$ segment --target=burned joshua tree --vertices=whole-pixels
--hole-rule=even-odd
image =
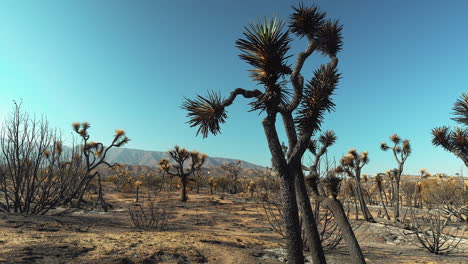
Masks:
[[[76,184],[75,190],[71,195],[68,202],[77,201],[76,206],[79,206],[82,201],[87,188],[91,181],[97,179],[98,183],[98,197],[97,204],[98,202],[105,211],[109,208],[103,197],[103,192],[101,182],[101,176],[97,169],[99,166],[104,165],[110,167],[116,166],[118,164],[109,164],[106,160],[106,156],[109,150],[114,147],[120,147],[131,141],[125,134],[125,130],[117,129],[115,132],[114,138],[109,146],[104,146],[104,144],[99,142],[89,141],[90,137],[88,130],[91,125],[87,122],[80,123],[76,121],[73,126],[74,131],[82,138],[82,147],[79,159],[81,160],[83,164],[84,174],[79,179]]]
[[[181,108],[188,110],[189,124],[193,127],[198,127],[198,132],[207,137],[210,133],[216,136],[220,131],[220,125],[225,122],[227,117],[226,108],[231,105],[238,96],[250,99],[251,111],[259,111],[265,114],[262,124],[271,155],[274,168],[280,179],[282,208],[288,256],[288,263],[304,263],[303,248],[299,219],[298,204],[302,212],[304,222],[307,227],[308,246],[314,263],[326,263],[317,228],[304,181],[301,160],[309,144],[312,135],[320,129],[324,113],[335,109],[331,98],[340,78],[337,68],[338,61],[337,56],[342,46],[342,27],[337,20],[326,20],[326,14],[315,7],[298,6],[293,8],[293,12],[290,17],[289,30],[285,30],[285,23],[277,18],[260,20],[245,28],[244,37],[236,41],[236,45],[241,51],[240,57],[254,68],[250,69],[252,80],[263,86],[263,91],[237,88],[232,91],[229,97],[223,98],[218,94],[210,92],[207,97],[199,96],[195,99],[186,99]],[[320,66],[315,70],[311,79],[305,80],[301,72],[304,63],[314,51],[330,57],[330,62]],[[291,37],[291,33],[300,39],[305,38],[308,44],[304,51],[299,53],[293,66],[288,63]],[[282,118],[288,141],[288,152],[284,153],[276,127],[278,117]],[[287,76],[292,87],[292,92],[288,85]]]
[[[345,241],[353,263],[364,263],[364,258],[360,246],[357,240],[342,203],[337,198],[342,179],[336,176],[334,172],[330,171],[326,171],[326,177],[320,177],[320,166],[321,160],[328,149],[331,146],[335,143],[337,138],[335,133],[330,130],[319,136],[318,140],[314,139],[310,141],[308,148],[313,156],[313,162],[309,169],[310,173],[306,179],[306,181],[311,190],[310,195],[315,201],[315,208],[314,213],[317,218],[320,213],[320,207],[324,208],[332,213],[336,225],[339,229],[341,236]]]
[[[344,173],[355,181],[354,188],[355,186],[354,193],[359,201],[361,210],[363,214],[365,220],[369,222],[375,222],[372,215],[369,210],[365,201],[364,196],[363,189],[361,183],[361,171],[363,167],[369,162],[368,153],[367,151],[361,152],[359,155],[355,149],[351,149],[346,156],[343,157],[340,161],[340,165],[335,169],[339,173]]]
[[[403,172],[404,163],[405,163],[408,157],[411,153],[411,147],[410,143],[408,139],[402,140],[397,134],[393,134],[389,139],[393,142],[393,146],[389,146],[384,141],[380,146],[383,151],[392,150],[394,157],[398,164],[398,166],[395,170],[392,178],[393,194],[394,217],[396,221],[400,216],[400,190],[401,176]]]
[[[196,151],[189,151],[176,145],[173,149],[168,151],[168,152],[174,161],[174,164],[167,159],[163,159],[159,161],[159,167],[164,171],[171,176],[180,178],[182,184],[181,189],[181,201],[186,202],[188,198],[187,195],[187,185],[189,180],[194,182],[194,180],[188,177],[198,170],[200,170],[205,161],[207,156],[206,154],[202,154]],[[188,168],[184,168],[184,163],[190,160],[192,162]]]

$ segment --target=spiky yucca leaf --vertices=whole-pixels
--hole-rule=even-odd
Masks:
[[[397,134],[394,134],[390,136],[390,140],[396,144],[397,144],[399,143],[401,139]]]
[[[354,148],[353,148],[349,150],[348,153],[349,154],[353,156],[353,157],[357,159],[358,158],[358,154],[356,149]]]
[[[466,128],[456,127],[452,133],[453,143],[457,148],[461,150],[465,148],[466,149],[468,149],[468,129]]]
[[[291,31],[301,38],[305,36],[315,37],[318,33],[322,27],[323,21],[327,13],[321,11],[317,6],[306,7],[302,2],[298,7],[293,6],[294,12],[290,17],[290,23],[289,28],[290,26]]]
[[[158,163],[159,167],[163,170],[167,170],[172,166],[168,159],[161,159]]]
[[[317,155],[317,150],[318,146],[317,145],[317,141],[315,139],[311,139],[308,146],[308,150],[314,155]]]
[[[116,137],[120,137],[124,135],[125,135],[125,131],[121,129],[117,129],[115,132],[116,134],[115,135]]]
[[[343,27],[338,20],[329,20],[322,24],[319,32],[317,37],[318,45],[318,50],[327,55],[335,57],[338,52],[342,49],[343,41],[342,33]]]
[[[117,147],[120,147],[128,143],[131,140],[127,137],[125,136],[121,137],[123,136],[119,136],[118,139],[114,145]]]
[[[169,150],[168,152],[173,159],[177,162],[182,162],[188,159],[190,155],[190,152],[185,148],[181,148],[177,145],[175,145],[173,149]]]
[[[450,151],[451,148],[450,143],[449,137],[450,133],[451,133],[449,128],[446,126],[441,126],[443,127],[438,127],[433,129],[432,131],[433,137],[432,141],[433,145],[437,146],[441,146]]]
[[[89,122],[83,122],[82,125],[83,129],[87,130],[90,126]]]
[[[378,173],[375,177],[374,179],[375,179],[376,184],[379,191],[380,193],[383,189],[383,179],[382,174]]]
[[[313,79],[309,81],[304,90],[303,98],[298,109],[295,121],[299,129],[310,129],[314,132],[319,129],[323,120],[323,116],[326,111],[333,111],[335,105],[331,98],[338,84],[340,78],[340,74],[337,71],[336,67],[330,67],[326,65],[323,65],[315,71]]]
[[[72,125],[73,128],[76,133],[79,133],[80,128],[81,124],[78,122],[74,122]]]
[[[367,164],[369,161],[368,153],[369,152],[365,151],[360,154],[360,158],[361,164]]]
[[[330,171],[324,179],[323,178],[323,183],[329,197],[335,199],[337,198],[339,191],[341,186],[342,178],[338,177],[335,173],[331,172]]]
[[[265,110],[266,106],[271,104],[276,105],[282,104],[285,105],[289,100],[292,94],[290,90],[281,81],[280,83],[271,85],[268,88],[258,99],[253,101],[254,102],[249,103],[253,108],[249,111],[261,110]]]
[[[384,142],[383,141],[380,145],[380,148],[384,151],[388,150],[389,149],[388,145]]]
[[[455,121],[466,126],[468,126],[468,92],[464,92],[461,96],[456,102],[453,109],[456,116],[457,117],[455,117],[451,119]]]
[[[451,152],[463,160],[468,167],[468,128],[464,128],[458,127],[453,130],[445,126],[441,127],[433,128],[432,133],[433,137],[432,139],[432,143],[435,146],[440,146],[447,150],[447,151]]]
[[[240,58],[244,60],[255,68],[251,70],[251,77],[256,81],[268,87],[277,83],[280,77],[291,72],[290,67],[286,65],[287,53],[290,48],[289,44],[291,40],[287,31],[283,31],[284,26],[284,22],[277,18],[267,19],[265,18],[263,22],[259,20],[255,24],[251,23],[245,30],[243,34],[245,38],[238,39],[235,46],[241,50]]]
[[[332,146],[336,141],[337,137],[334,131],[330,130],[327,131],[319,137],[319,140],[322,145],[326,147]]]
[[[403,153],[407,155],[411,153],[411,147],[410,143],[408,139],[405,139],[402,144],[403,152]]]
[[[343,156],[341,160],[340,159],[340,163],[343,167],[344,166],[354,167],[355,163],[355,161],[356,157],[351,154],[346,154],[348,155]]]
[[[210,92],[207,98],[200,96],[193,100],[185,98],[185,102],[182,104],[181,108],[188,111],[187,117],[191,118],[187,122],[192,127],[198,126],[197,136],[201,132],[205,139],[209,133],[215,135],[220,132],[220,124],[225,123],[227,116],[224,105],[223,104],[223,100],[219,94],[212,92]]]
[[[190,154],[190,155],[192,162],[192,166],[195,168],[199,169],[204,163],[207,157],[207,155],[203,153],[199,153],[198,151],[192,151]]]

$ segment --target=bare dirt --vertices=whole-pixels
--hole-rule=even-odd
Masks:
[[[77,211],[64,216],[39,216],[29,217],[0,213],[0,263],[97,263],[101,264],[114,263],[128,264],[139,263],[284,263],[284,242],[278,234],[274,233],[266,220],[257,210],[253,202],[237,196],[226,196],[190,193],[188,202],[184,203],[178,201],[178,192],[166,194],[170,201],[169,207],[170,219],[167,228],[162,231],[144,231],[134,228],[125,209],[134,201],[134,196],[117,193],[110,193],[105,196],[114,207],[110,212],[84,211]],[[429,253],[405,241],[403,233],[383,224],[371,224],[365,223],[356,231],[368,263],[468,263],[467,244],[463,244],[460,251],[438,256]],[[328,263],[348,263],[346,248],[342,247],[327,253]]]

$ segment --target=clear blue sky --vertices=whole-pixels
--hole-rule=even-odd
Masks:
[[[0,1],[0,115],[2,119],[12,106],[12,100],[22,99],[26,110],[46,117],[67,136],[74,121],[90,121],[94,139],[108,142],[117,128],[125,129],[132,140],[126,147],[150,150],[166,150],[177,144],[215,156],[238,158],[262,165],[270,165],[270,157],[258,114],[249,112],[246,99],[238,100],[228,111],[228,122],[223,126],[221,136],[195,137],[196,130],[187,126],[185,114],[179,107],[184,97],[193,97],[210,89],[227,94],[233,87],[258,88],[248,77],[248,65],[239,59],[234,43],[242,34],[243,26],[259,17],[276,15],[287,18],[295,1],[162,1],[93,1],[7,1]],[[449,120],[452,106],[459,95],[468,88],[468,33],[466,32],[468,1],[402,1],[362,1],[323,0],[315,2],[333,18],[339,19],[344,25],[344,49],[339,55],[342,80],[335,97],[336,111],[327,116],[323,128],[335,130],[339,139],[329,154],[338,158],[350,148],[369,151],[370,163],[363,172],[372,173],[396,167],[391,153],[381,151],[378,144],[394,133],[411,140],[413,153],[407,162],[406,173],[417,173],[422,167],[431,172],[459,173],[463,163],[443,149],[432,147],[430,131],[434,126],[455,124]],[[306,78],[323,58],[317,55],[308,62],[303,72]],[[304,48],[305,42],[298,40],[293,43],[292,55]]]

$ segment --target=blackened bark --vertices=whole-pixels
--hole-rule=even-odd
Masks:
[[[363,254],[359,244],[357,240],[344,210],[343,206],[339,200],[334,199],[327,197],[319,196],[315,195],[314,198],[318,199],[324,207],[331,211],[334,216],[336,223],[340,229],[341,233],[346,244],[351,258],[351,263],[356,264],[365,264],[366,262]]]
[[[182,202],[186,202],[187,200],[187,192],[186,188],[187,186],[187,178],[186,176],[182,176],[181,179],[182,185],[181,200]]]
[[[283,215],[283,219],[285,227],[285,234],[287,246],[287,263],[294,264],[304,264],[303,248],[303,244],[301,236],[301,229],[299,219],[294,180],[294,174],[290,174],[276,130],[275,124],[276,120],[276,112],[269,109],[267,109],[267,116],[262,122],[267,141],[272,158],[272,162],[279,175],[280,181],[280,187]]]
[[[393,203],[394,211],[394,218],[396,221],[399,217],[400,215],[400,199],[399,195],[400,185],[400,181],[401,180],[397,179],[394,186],[395,186],[394,195],[394,205]]]
[[[363,195],[362,187],[360,183],[360,177],[357,176],[359,175],[356,175],[355,180],[356,190],[356,194],[358,199],[360,203],[361,213],[362,211],[365,221],[370,222],[375,222],[375,221],[367,206],[364,198]]]
[[[294,175],[295,181],[296,196],[301,213],[306,237],[304,240],[307,241],[307,247],[309,248],[309,252],[313,262],[317,264],[326,264],[326,260],[317,226],[314,214],[311,206],[308,192],[306,187],[304,175],[302,171],[302,163],[299,161],[289,165],[290,169],[290,173]],[[297,136],[292,116],[290,112],[283,112],[282,115],[284,125],[289,143],[289,151],[288,156],[292,154],[292,150],[296,147],[297,142]]]
[[[386,207],[384,199],[383,200],[382,190],[379,190],[379,194],[381,202],[382,205],[384,210],[385,216],[388,220],[391,220],[390,215],[389,217],[388,211]]]
[[[335,221],[339,228],[346,244],[351,258],[351,263],[356,264],[365,264],[366,262],[363,254],[350,223],[349,222],[342,204],[338,199],[332,198],[320,195],[318,191],[317,180],[312,180],[308,182],[311,189],[311,195],[314,200],[319,201],[320,205],[327,209],[331,211],[334,217]],[[318,175],[317,171],[315,166],[311,172],[311,178],[317,179]]]
[[[304,175],[303,175],[301,167],[295,167],[296,174],[295,179],[296,194],[298,201],[299,207],[301,211],[305,230],[305,234],[307,237],[307,245],[309,248],[313,263],[322,264],[327,263],[321,242],[320,236],[318,232],[317,225],[312,209],[305,183]]]
[[[399,164],[397,173],[396,177],[395,192],[394,214],[395,221],[397,221],[400,216],[400,186],[401,176],[403,172],[403,166],[406,159],[402,159],[402,161],[398,161],[398,158],[397,160]]]

